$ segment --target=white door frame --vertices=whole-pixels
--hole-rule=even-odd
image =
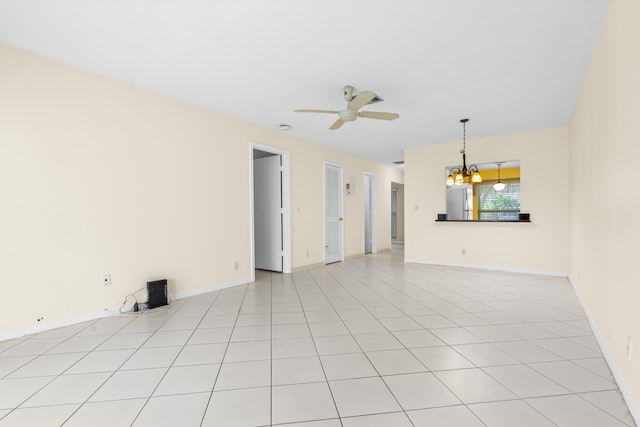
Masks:
[[[371,216],[370,220],[371,243],[371,253],[373,254],[377,253],[377,235],[376,228],[377,230],[376,219],[377,206],[376,195],[376,174],[368,172],[363,172],[363,193],[367,190],[370,192],[370,202]],[[371,188],[366,189],[364,185],[365,177],[369,177],[369,187]],[[364,202],[365,198],[363,194],[363,212],[366,216],[366,206],[364,206]],[[363,233],[366,237],[366,232],[364,231],[365,223],[363,218]],[[365,248],[363,241],[363,253]]]
[[[291,273],[291,209],[290,170],[290,152],[277,148],[264,145],[250,141],[249,147],[250,177],[250,227],[251,251],[250,255],[251,263],[251,281],[255,281],[255,248],[254,225],[254,206],[253,155],[254,149],[271,153],[282,156],[282,187],[283,221],[282,234],[283,240],[283,273]]]
[[[404,192],[404,186],[405,186],[404,182],[396,181],[391,181],[391,185],[395,184],[401,186]],[[405,207],[403,204],[402,209],[403,216],[402,217],[403,227],[404,227],[405,215],[406,215],[405,211]],[[398,214],[397,203],[396,205],[396,226],[397,228],[398,220]],[[403,237],[403,243],[406,238],[405,237],[407,236]],[[396,203],[397,201],[397,191],[396,193]],[[404,234],[404,228],[403,229],[403,236]],[[393,239],[394,238],[390,239],[393,240]],[[391,211],[390,214],[391,216]]]
[[[344,203],[343,186],[344,182],[343,171],[343,167],[341,164],[325,161],[323,163],[323,239],[324,263],[327,264],[326,255],[327,237],[327,222],[326,207],[327,193],[326,182],[327,180],[326,175],[327,166],[332,166],[339,169],[339,188],[338,195],[340,218],[339,224],[340,236],[339,240],[340,258],[340,262],[344,262]]]

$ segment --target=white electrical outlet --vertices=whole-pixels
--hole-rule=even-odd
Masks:
[[[111,284],[111,277],[110,273],[108,273],[102,275],[102,282],[101,280],[102,286],[110,286]]]
[[[234,269],[237,270],[239,269],[239,261],[235,261],[234,264]]]
[[[461,251],[462,255],[466,255],[466,249],[463,248]]]

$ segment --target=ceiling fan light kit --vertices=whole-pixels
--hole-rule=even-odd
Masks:
[[[366,91],[358,93],[355,97],[353,96],[354,88],[351,86],[346,86],[343,88],[344,94],[344,98],[347,102],[347,108],[342,110],[299,109],[294,112],[317,113],[338,114],[339,118],[329,129],[334,130],[338,129],[346,122],[350,122],[354,121],[359,117],[382,120],[394,120],[399,118],[399,114],[395,113],[364,111],[358,111],[365,105],[383,101],[373,91]]]

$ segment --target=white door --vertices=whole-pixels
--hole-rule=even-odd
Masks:
[[[343,257],[342,249],[343,245],[342,208],[342,166],[325,163],[325,264],[342,261]]]
[[[253,172],[254,176],[254,213],[255,263],[255,268],[260,269],[281,272],[283,271],[283,240],[282,227],[283,223],[282,214],[282,188],[281,155],[275,155],[254,160]]]

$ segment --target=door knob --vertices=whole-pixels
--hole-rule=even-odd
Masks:
[[[343,221],[343,218],[341,217],[339,217],[339,221]]]

